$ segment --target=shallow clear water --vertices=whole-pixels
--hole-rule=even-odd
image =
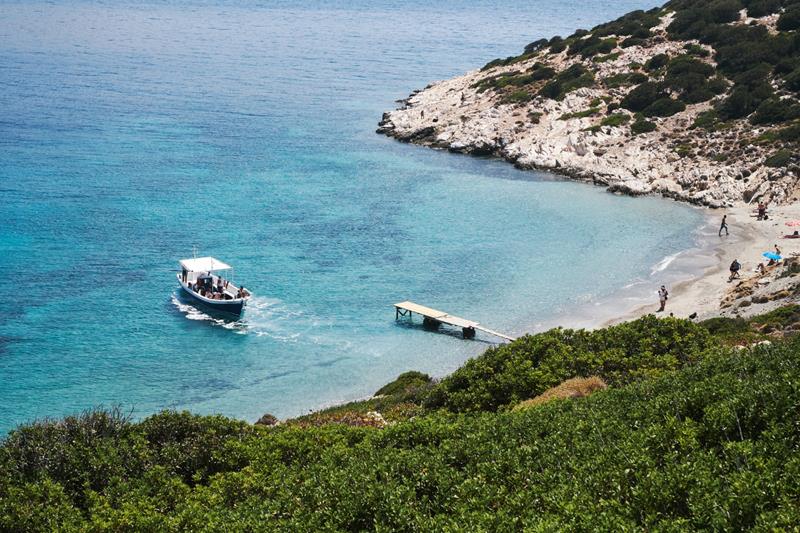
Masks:
[[[472,342],[395,323],[392,302],[409,299],[479,321],[502,332],[520,332],[551,317],[606,298],[625,284],[650,281],[654,265],[690,244],[701,212],[666,200],[616,197],[601,189],[516,170],[507,164],[406,146],[373,133],[381,114],[413,89],[519,51],[528,41],[600,22],[653,2],[580,0],[533,2],[521,8],[516,2],[464,2],[448,7],[415,0],[408,2],[262,2],[244,7],[238,2],[57,2],[3,2],[0,26],[0,264],[4,278],[0,314],[0,431],[36,417],[61,415],[99,404],[121,404],[142,416],[167,406],[255,419],[265,412],[288,417],[325,404],[365,396],[407,368],[443,375],[487,346],[491,339]],[[237,277],[256,294],[241,323],[216,321],[176,298],[174,270],[178,258],[191,256],[192,245],[237,266]]]

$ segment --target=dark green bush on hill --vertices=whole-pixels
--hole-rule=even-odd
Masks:
[[[787,7],[785,11],[780,16],[777,23],[777,29],[783,31],[792,31],[800,29],[800,4],[795,4]]]
[[[670,98],[665,97],[657,100],[645,108],[642,112],[643,115],[649,117],[668,117],[685,110],[687,105],[684,102]]]
[[[426,389],[432,382],[432,378],[427,374],[416,371],[409,371],[401,374],[398,378],[379,389],[375,394],[376,396],[391,395],[402,395],[413,394],[422,389]]]
[[[555,36],[548,41],[550,52],[553,53],[559,53],[563,51],[567,48],[567,45],[563,38],[559,36]]]
[[[772,97],[761,102],[759,106],[750,118],[750,122],[754,124],[769,124],[785,122],[800,117],[800,106],[797,102],[790,99],[780,99]]]
[[[669,55],[662,53],[652,56],[645,64],[645,69],[649,71],[657,70],[666,66],[669,61]]]
[[[621,107],[634,112],[641,112],[657,100],[667,97],[661,84],[653,82],[646,82],[640,84],[628,93],[621,101]]]
[[[443,407],[455,412],[497,409],[537,395],[571,377],[598,375],[611,385],[616,385],[677,368],[696,359],[710,344],[707,331],[687,321],[657,318],[649,316],[632,322],[595,331],[557,329],[523,338],[512,344],[490,349],[481,356],[470,360],[434,388],[426,401],[427,406],[433,408]]]
[[[769,157],[765,160],[764,164],[769,167],[777,168],[786,166],[791,160],[794,157],[791,151],[787,149],[781,149]]]
[[[561,99],[568,93],[582,87],[587,87],[594,84],[594,74],[581,64],[575,64],[558,73],[556,77],[542,87],[538,94],[541,96],[552,99]]]
[[[631,132],[635,135],[651,132],[656,130],[657,126],[654,122],[646,120],[643,116],[640,115],[636,117],[636,119],[631,125]]]
[[[574,55],[579,54],[584,58],[592,57],[598,54],[608,54],[616,48],[617,44],[617,40],[613,38],[601,38],[596,35],[592,35],[583,39],[579,39],[573,42],[569,48],[568,55]]]
[[[780,0],[752,0],[745,2],[747,9],[747,15],[751,17],[758,18],[779,12],[781,8],[781,4]]]

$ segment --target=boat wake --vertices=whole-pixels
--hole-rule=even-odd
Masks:
[[[187,319],[198,321],[207,321],[216,326],[222,327],[226,329],[232,330],[240,334],[247,334],[246,325],[242,319],[233,320],[229,318],[227,319],[212,315],[186,302],[179,299],[177,295],[173,293],[171,300],[172,303],[180,313],[184,314]]]
[[[172,303],[188,320],[207,321],[212,325],[233,331],[238,334],[244,334],[270,338],[281,343],[294,343],[303,340],[318,344],[330,344],[330,340],[325,343],[325,336],[319,332],[332,326],[332,322],[321,319],[310,314],[297,307],[286,303],[279,299],[254,296],[249,299],[243,316],[236,319],[219,316],[180,299],[177,294],[172,294]]]

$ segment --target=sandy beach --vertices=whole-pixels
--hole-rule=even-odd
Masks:
[[[800,203],[780,206],[769,206],[767,220],[756,220],[756,205],[745,205],[710,212],[710,216],[717,219],[714,235],[704,234],[702,238],[708,240],[703,245],[711,244],[707,252],[712,264],[698,277],[679,282],[668,288],[670,295],[664,314],[684,318],[694,315],[698,320],[715,316],[745,316],[758,312],[762,312],[786,303],[785,299],[771,300],[760,305],[722,308],[721,304],[740,284],[757,283],[765,288],[770,284],[776,285],[775,272],[771,271],[761,277],[756,271],[758,263],[768,263],[761,253],[774,250],[776,243],[786,259],[800,253],[800,239],[785,238],[795,230],[785,224],[790,221],[800,219]],[[608,323],[624,321],[658,311],[658,300],[656,294],[657,287],[653,287],[653,302]],[[739,279],[729,282],[729,265],[736,259],[742,264]],[[717,232],[723,215],[727,215],[727,223],[730,234],[719,236]]]

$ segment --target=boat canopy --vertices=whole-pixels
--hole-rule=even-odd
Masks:
[[[213,257],[201,257],[199,258],[185,259],[178,261],[182,268],[189,272],[206,272],[232,269],[231,266]]]

